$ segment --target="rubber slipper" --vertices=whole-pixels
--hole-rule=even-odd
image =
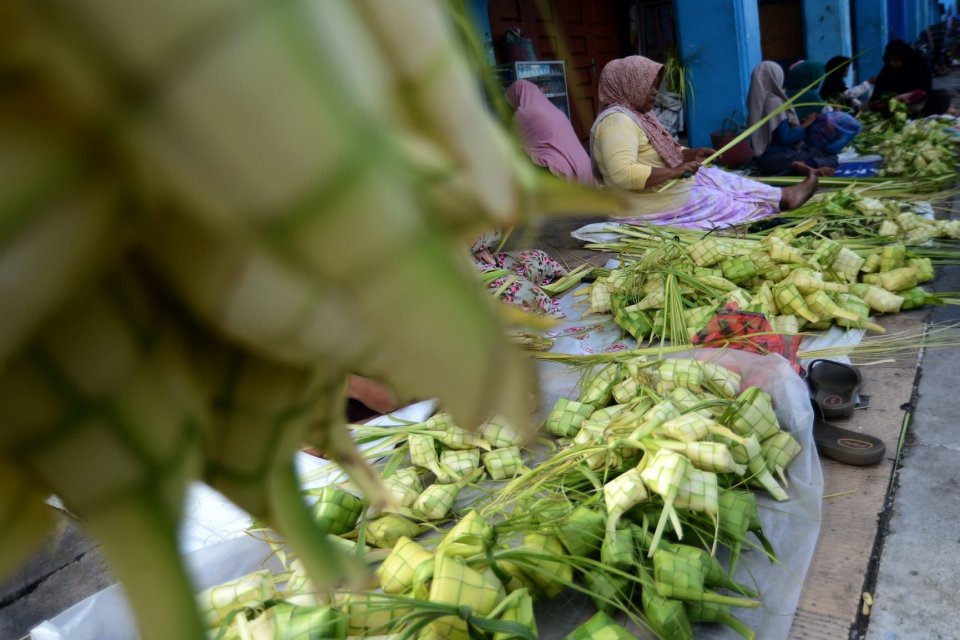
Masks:
[[[811,361],[807,367],[807,378],[813,399],[820,408],[825,418],[839,418],[846,417],[852,414],[857,404],[857,394],[861,384],[861,377],[858,369],[853,366],[829,360],[819,359]]]
[[[885,453],[885,444],[879,438],[840,427],[825,421],[818,405],[814,404],[814,419],[813,434],[815,443],[820,454],[845,464],[857,466],[864,466],[873,464],[882,459]]]

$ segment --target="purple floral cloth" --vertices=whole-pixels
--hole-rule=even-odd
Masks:
[[[709,229],[733,226],[776,215],[780,210],[781,189],[722,170],[710,167],[703,167],[693,177],[694,182],[688,199],[684,205],[677,209],[639,217],[617,218],[618,222],[630,224],[650,224],[701,229]]]

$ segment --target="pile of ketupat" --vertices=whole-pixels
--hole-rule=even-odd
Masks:
[[[902,102],[892,98],[888,104],[889,114],[871,112],[861,116],[862,129],[852,144],[860,155],[880,154],[883,158],[879,175],[921,177],[955,174],[957,170],[956,156],[957,144],[960,140],[955,129],[957,122],[956,118],[935,116],[914,120],[908,118],[907,106]]]
[[[391,495],[358,455],[343,421],[343,381],[355,370],[384,380],[406,396],[439,397],[463,425],[476,425],[492,411],[523,427],[535,377],[505,337],[495,306],[477,285],[466,254],[466,237],[554,204],[609,208],[606,198],[537,174],[484,104],[477,79],[452,31],[450,9],[438,0],[407,4],[366,0],[202,2],[149,0],[137,3],[17,0],[0,5],[0,129],[3,133],[0,233],[0,408],[0,575],[23,562],[51,528],[45,497],[55,493],[96,538],[133,605],[143,639],[202,638],[206,633],[177,550],[176,534],[186,483],[201,478],[287,537],[317,589],[341,583],[352,563],[322,535],[300,494],[292,463],[294,453],[308,440],[342,465],[375,505],[389,502]]]
[[[615,322],[637,340],[660,338],[679,344],[687,344],[718,310],[728,307],[765,314],[777,333],[792,334],[837,326],[883,332],[882,328],[871,320],[871,313],[893,313],[942,302],[940,298],[918,285],[934,279],[933,257],[957,256],[955,249],[923,249],[915,244],[957,232],[952,222],[933,220],[903,209],[892,202],[839,191],[820,202],[821,207],[837,206],[840,199],[849,215],[830,218],[800,218],[761,233],[742,235],[620,226],[615,229],[622,237],[616,242],[586,245],[591,248],[619,253],[619,266],[609,270],[594,270],[599,275],[594,283],[575,292],[588,298],[588,313],[611,313]],[[846,235],[849,228],[860,231]]]
[[[742,390],[739,375],[709,360],[632,358],[604,365],[582,382],[577,400],[560,398],[543,424],[555,447],[549,453],[533,443],[521,459],[522,437],[501,419],[490,420],[473,436],[458,428],[444,412],[418,424],[390,427],[354,426],[359,439],[381,440],[379,465],[401,506],[376,513],[342,485],[322,488],[312,512],[327,533],[349,539],[357,556],[376,566],[376,582],[368,589],[319,594],[310,587],[295,559],[288,574],[255,573],[199,594],[211,630],[223,639],[289,637],[307,627],[326,638],[386,636],[454,639],[539,637],[532,604],[572,589],[590,595],[598,611],[625,619],[665,640],[691,639],[695,622],[725,623],[747,639],[756,635],[731,613],[731,607],[760,607],[759,592],[733,580],[741,548],[758,548],[774,562],[774,551],[762,533],[754,488],[786,501],[786,468],[801,451],[797,441],[779,426],[770,395],[755,386]],[[594,637],[627,630],[602,616],[571,632],[569,638]],[[456,499],[462,487],[488,476],[464,501]],[[730,550],[728,568],[715,555],[720,545]]]

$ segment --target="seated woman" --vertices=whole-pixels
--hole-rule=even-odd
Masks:
[[[590,184],[595,183],[589,158],[566,115],[549,100],[535,84],[525,80],[518,80],[510,85],[506,92],[506,100],[515,109],[513,122],[524,148],[534,163],[547,169],[556,176],[575,182]],[[514,252],[496,252],[503,236],[500,231],[493,231],[475,238],[471,250],[476,268],[481,272],[490,274],[497,271],[509,272],[490,279],[487,286],[493,292],[499,292],[500,299],[532,313],[554,317],[563,317],[558,304],[540,286],[552,282],[566,274],[566,269],[540,249]]]
[[[820,78],[824,76],[825,69],[823,64],[815,61],[801,61],[790,67],[787,73],[785,87],[786,93],[789,98],[797,97],[794,103],[794,110],[798,119],[802,120],[807,118],[811,114],[816,114],[821,112],[823,108],[822,100],[819,94]]]
[[[518,80],[509,86],[506,92],[506,99],[515,110],[513,122],[524,148],[535,164],[546,168],[556,176],[588,184],[594,184],[594,179],[588,154],[579,140],[568,117],[548,99],[536,85],[526,80]]]
[[[856,112],[862,108],[864,102],[872,90],[877,77],[872,77],[858,85],[848,88],[845,81],[851,62],[850,58],[846,56],[835,56],[829,60],[825,66],[827,74],[823,81],[819,93],[821,99],[825,102],[849,108]]]
[[[610,61],[602,70],[599,82],[600,113],[595,120],[591,133],[591,149],[596,173],[606,187],[620,192],[627,204],[628,211],[642,218],[628,218],[627,222],[638,222],[706,229],[736,225],[759,219],[798,207],[813,195],[819,181],[810,169],[803,183],[780,189],[713,168],[701,166],[701,162],[714,150],[705,148],[689,149],[681,147],[656,119],[651,109],[663,75],[663,65],[640,55]]]
[[[817,119],[818,115],[816,111],[807,114],[802,121],[798,121],[798,114],[792,109],[786,109],[770,119],[750,136],[754,154],[760,172],[765,175],[785,175],[791,173],[807,174],[812,171],[818,175],[832,175],[838,165],[838,159],[836,153],[828,153],[806,144],[806,131]],[[753,70],[748,97],[748,122],[751,126],[779,108],[788,100],[782,86],[784,75],[780,65],[772,61],[764,61]]]
[[[873,111],[885,112],[888,108],[887,103],[890,98],[896,97],[912,106],[911,110],[915,115],[924,116],[946,113],[950,107],[950,96],[946,92],[933,91],[931,74],[922,55],[902,40],[892,40],[885,49],[883,56],[884,64],[878,76],[869,107]]]

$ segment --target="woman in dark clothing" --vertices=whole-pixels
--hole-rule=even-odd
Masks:
[[[852,60],[846,56],[835,56],[829,60],[825,66],[827,73],[820,90],[820,96],[826,102],[842,105],[858,111],[862,106],[859,98],[870,92],[877,77],[871,78],[857,86],[847,88],[845,79]]]
[[[804,173],[809,166],[818,175],[831,176],[838,164],[837,155],[827,153],[805,144],[806,129],[817,120],[817,113],[811,113],[800,122],[794,109],[787,109],[770,119],[750,136],[759,171],[765,175],[784,175],[790,173]],[[779,108],[788,99],[782,87],[784,73],[780,65],[772,61],[764,61],[753,70],[748,97],[748,123],[752,125]]]
[[[908,103],[919,105],[919,115],[943,114],[948,110],[950,101],[949,95],[943,92],[932,92],[932,79],[927,65],[921,54],[903,40],[893,40],[886,46],[883,57],[884,65],[877,79],[871,102],[871,110],[887,110],[886,102],[889,98],[914,94]],[[922,95],[916,92],[923,91]]]

